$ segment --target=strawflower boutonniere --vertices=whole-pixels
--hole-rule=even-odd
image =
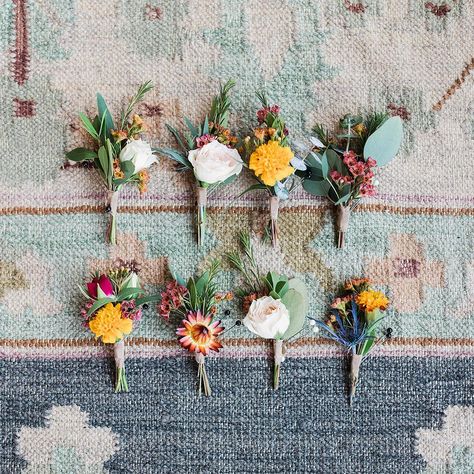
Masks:
[[[130,183],[135,183],[141,192],[145,192],[149,178],[147,170],[156,160],[154,152],[148,143],[140,138],[140,134],[145,130],[145,126],[140,116],[135,114],[130,118],[135,107],[152,88],[149,81],[140,86],[137,92],[132,98],[125,109],[121,111],[119,122],[115,124],[104,99],[101,94],[97,93],[97,101],[98,113],[92,121],[84,114],[80,113],[80,118],[85,129],[97,144],[97,149],[76,148],[66,154],[67,159],[76,162],[92,162],[97,169],[108,191],[107,204],[107,210],[110,214],[110,220],[107,232],[107,238],[111,244],[116,244],[117,215],[119,192],[123,185]]]
[[[280,107],[276,105],[270,105],[264,93],[256,93],[263,107],[257,111],[258,126],[254,130],[253,137],[246,137],[243,141],[243,147],[245,159],[257,182],[244,191],[241,195],[254,190],[264,190],[268,193],[270,214],[269,232],[274,248],[278,242],[278,214],[280,201],[287,200],[290,194],[301,182],[300,177],[294,174],[296,170],[305,171],[306,167],[304,159],[296,156],[288,144],[288,130],[280,113]]]
[[[142,296],[144,292],[141,287],[137,273],[128,267],[112,268],[103,274],[96,273],[84,288],[80,287],[81,291],[88,300],[81,312],[85,326],[89,328],[93,334],[105,344],[113,344],[116,369],[116,377],[115,392],[128,392],[128,387],[125,371],[125,351],[124,338],[132,332],[134,325],[140,321],[142,314],[142,307],[148,303],[157,300],[156,296]]]
[[[338,122],[341,133],[333,136],[320,125],[316,125],[313,130],[316,136],[310,138],[315,148],[308,156],[306,160],[308,170],[297,173],[304,178],[303,186],[306,191],[314,195],[328,198],[337,208],[338,247],[343,248],[351,212],[363,197],[375,196],[378,183],[376,175],[379,168],[389,163],[397,155],[403,136],[402,123],[400,117],[390,117],[386,114],[377,113],[364,118],[358,116],[346,115]]]
[[[232,252],[227,255],[229,260],[234,267],[241,272],[244,280],[244,287],[235,293],[241,298],[243,311],[246,315],[242,322],[251,332],[265,339],[273,340],[274,356],[274,369],[273,386],[275,390],[279,388],[280,370],[286,350],[285,342],[297,335],[303,328],[308,307],[307,289],[303,281],[273,272],[261,275],[257,264],[249,235],[241,232],[240,239],[243,250],[243,256],[236,252]]]
[[[359,380],[360,365],[378,343],[384,342],[385,336],[378,337],[377,333],[380,323],[383,318],[383,313],[389,305],[389,300],[383,293],[372,288],[368,279],[362,278],[347,281],[343,295],[335,299],[331,306],[330,314],[324,323],[313,319],[309,322],[320,327],[324,332],[326,337],[335,341],[345,347],[349,352],[351,356],[350,381],[350,405],[353,400]],[[387,337],[391,336],[391,330],[387,330]]]
[[[208,270],[198,277],[190,277],[186,283],[181,277],[175,275],[173,280],[167,283],[165,290],[161,294],[161,300],[158,306],[158,312],[164,320],[177,326],[176,332],[180,345],[194,355],[198,366],[198,379],[199,395],[203,392],[207,396],[212,395],[205,365],[205,358],[213,351],[217,352],[223,347],[219,339],[224,329],[220,320],[216,319],[217,305],[225,299],[231,299],[232,295],[228,293],[224,295],[218,293],[215,279],[219,272],[220,262],[216,260],[212,262]]]
[[[213,99],[210,112],[205,118],[203,123],[195,125],[188,119],[184,118],[188,131],[182,137],[176,129],[167,124],[167,127],[174,137],[179,147],[178,150],[163,148],[158,151],[177,162],[179,166],[178,171],[192,171],[196,180],[197,204],[197,238],[199,246],[204,244],[206,223],[206,208],[208,198],[219,186],[229,184],[235,180],[242,170],[243,164],[239,153],[234,147],[237,141],[236,137],[232,135],[228,125],[229,110],[231,106],[229,95],[231,90],[235,85],[235,81],[229,80],[225,85],[221,86],[219,94]]]

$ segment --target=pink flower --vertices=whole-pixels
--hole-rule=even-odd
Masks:
[[[257,113],[256,113],[259,124],[263,123],[266,119],[266,117],[270,109],[269,107],[265,107],[257,111]]]
[[[359,176],[364,175],[365,171],[365,167],[364,163],[360,162],[356,162],[354,165],[350,166],[349,165],[349,170],[353,176]]]
[[[334,170],[329,173],[330,176],[333,181],[338,182],[342,177],[341,173],[335,170]]]
[[[377,166],[377,164],[376,160],[370,157],[369,157],[366,162],[367,167],[372,168]]]
[[[113,285],[110,279],[106,275],[102,274],[99,278],[95,277],[91,282],[87,283],[87,287],[88,293],[92,298],[97,299],[98,295],[98,288],[100,288],[103,293],[107,296],[111,296],[114,294]]]
[[[343,153],[343,160],[344,164],[349,167],[353,166],[358,162],[357,157],[357,156],[354,151],[350,150],[348,151]]]
[[[359,193],[361,197],[371,197],[376,195],[376,189],[374,185],[367,183],[363,183],[360,188]]]
[[[216,138],[215,136],[208,134],[206,134],[196,138],[196,144],[198,148],[202,148],[205,145],[215,140]]]
[[[271,113],[274,115],[278,115],[281,109],[280,106],[277,105],[273,105],[270,109]]]

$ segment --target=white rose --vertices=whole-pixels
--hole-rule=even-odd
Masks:
[[[246,316],[242,323],[252,332],[263,338],[270,339],[274,339],[283,336],[290,324],[290,318],[288,310],[282,302],[269,296],[265,296],[253,301]]]
[[[130,140],[126,146],[122,149],[120,153],[119,158],[121,162],[130,161],[134,164],[135,169],[134,174],[139,172],[150,167],[153,163],[158,162],[156,158],[153,154],[151,148],[149,144],[142,140]]]
[[[242,160],[237,150],[228,147],[215,140],[200,148],[189,151],[188,158],[194,169],[194,173],[197,180],[208,184],[212,184],[224,181],[234,175],[238,175],[242,169]]]

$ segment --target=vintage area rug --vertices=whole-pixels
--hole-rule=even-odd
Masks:
[[[103,0],[14,0],[1,2],[0,15],[0,280],[0,473],[348,473],[474,473],[474,79],[474,3],[467,0],[424,1],[340,0],[177,0]],[[283,108],[294,135],[301,137],[317,122],[334,123],[347,112],[385,111],[403,119],[405,134],[402,150],[380,177],[380,193],[357,208],[344,249],[336,249],[332,211],[325,202],[298,191],[280,213],[281,241],[278,250],[262,244],[259,237],[267,212],[265,195],[254,193],[235,199],[250,181],[222,188],[209,204],[208,238],[203,249],[195,246],[194,195],[191,180],[175,172],[165,157],[151,169],[149,191],[142,196],[132,187],[123,190],[117,247],[104,244],[106,192],[93,169],[65,165],[65,151],[86,143],[77,112],[93,109],[96,90],[101,92],[115,111],[140,83],[151,78],[155,86],[138,110],[148,124],[147,139],[158,147],[173,144],[165,123],[181,128],[183,115],[199,121],[221,82],[235,78],[232,123],[242,128],[251,121],[258,105],[253,91],[264,86],[271,98]],[[170,269],[186,276],[237,246],[237,232],[249,228],[262,265],[303,278],[310,289],[310,315],[322,318],[338,284],[351,276],[366,275],[393,300],[383,325],[392,328],[392,337],[365,362],[355,405],[349,409],[345,384],[347,360],[336,346],[306,329],[302,337],[290,345],[279,391],[271,390],[271,346],[239,327],[225,335],[225,349],[208,358],[207,369],[212,379],[213,396],[199,398],[196,393],[196,363],[177,345],[175,336],[150,306],[127,346],[127,373],[131,390],[126,394],[113,394],[113,363],[108,349],[94,341],[79,319],[82,297],[76,286],[95,268],[122,259],[140,264],[142,280],[151,291],[158,291]],[[231,290],[239,276],[226,266],[221,284]],[[222,323],[230,327],[240,313],[232,305]]]

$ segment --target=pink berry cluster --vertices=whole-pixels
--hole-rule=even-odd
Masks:
[[[335,170],[330,172],[330,177],[337,185],[342,186],[346,184],[353,184],[355,188],[358,188],[357,195],[361,197],[372,196],[376,195],[376,189],[373,183],[374,173],[373,169],[377,166],[376,160],[370,157],[365,161],[358,160],[356,153],[351,150],[343,153],[343,162],[349,170],[350,175],[344,175]]]
[[[188,294],[187,288],[179,284],[175,281],[170,281],[166,286],[165,291],[161,292],[161,301],[158,307],[158,311],[161,316],[165,319],[169,319],[171,312],[181,307],[183,302],[184,297]]]

